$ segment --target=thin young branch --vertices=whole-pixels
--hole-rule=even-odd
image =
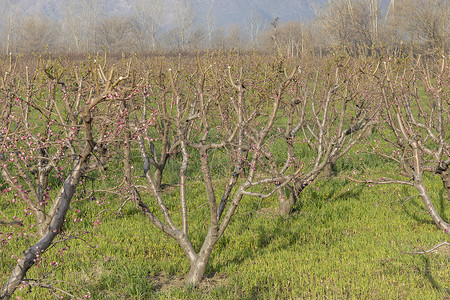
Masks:
[[[448,242],[443,242],[427,250],[423,251],[419,251],[403,252],[402,253],[411,255],[420,254],[425,254],[430,253],[443,246],[450,246],[450,243]]]

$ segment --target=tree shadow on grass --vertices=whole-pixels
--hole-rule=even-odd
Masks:
[[[267,227],[261,224],[256,226],[252,226],[251,233],[252,237],[252,241],[246,241],[246,246],[239,245],[240,249],[228,251],[228,247],[233,247],[232,243],[233,243],[232,239],[226,239],[225,247],[221,251],[227,252],[229,256],[224,262],[220,262],[214,265],[208,265],[206,274],[211,275],[216,273],[231,265],[240,265],[246,261],[258,257],[275,243],[277,243],[276,249],[272,249],[269,251],[276,251],[287,248],[297,242],[299,238],[297,234],[295,234],[289,225],[290,220],[289,219],[277,216],[275,211],[275,215],[265,216],[264,217],[276,218],[274,226]],[[266,209],[262,209],[262,214],[265,214],[270,210]],[[211,255],[220,255],[217,251]],[[257,213],[257,217],[261,217],[259,211]],[[250,234],[250,232],[245,232],[242,234]]]
[[[427,213],[425,208],[420,204],[423,203],[419,200],[414,200],[416,201],[410,201],[409,200],[408,205],[403,205],[403,213],[404,213],[409,217],[417,222],[421,224],[429,224],[433,225],[435,224],[431,218],[431,216]]]
[[[440,286],[436,280],[434,278],[431,271],[429,258],[424,255],[422,257],[423,262],[424,260],[424,265],[423,274],[426,279],[430,282],[433,287],[434,288],[440,291],[441,290]]]
[[[313,189],[309,191],[308,190],[302,195],[300,195],[299,202],[298,200],[294,206],[293,216],[297,214],[302,215],[305,209],[308,209],[308,206],[312,206],[316,209],[320,209],[328,203],[335,202],[344,202],[353,199],[360,200],[364,190],[366,187],[359,185],[348,189],[348,185],[345,181],[342,185],[335,186],[326,194],[330,195],[326,198],[321,191]]]
[[[187,292],[191,292],[195,290],[193,286],[186,285],[185,280],[186,275],[178,276],[173,276],[169,275],[165,272],[160,272],[156,274],[149,276],[149,280],[152,285],[152,289],[154,293],[164,293],[169,291],[175,289],[185,290]],[[227,278],[226,274],[217,272],[206,274],[203,279],[198,285],[197,288],[202,291],[206,293],[214,289],[225,285]]]
[[[261,224],[254,226],[251,232],[254,240],[250,243],[247,242],[247,246],[237,251],[229,251],[229,257],[226,261],[207,268],[207,274],[213,274],[230,265],[239,265],[248,260],[261,256],[261,252],[270,253],[288,249],[296,244],[306,244],[311,242],[314,238],[308,228],[296,228],[299,226],[290,226],[300,218],[312,218],[314,223],[309,226],[323,226],[324,222],[332,222],[333,217],[346,218],[342,215],[327,218],[317,219],[311,217],[306,210],[312,209],[319,210],[330,201],[346,201],[351,198],[360,199],[363,189],[359,188],[343,192],[343,187],[337,187],[328,192],[329,196],[327,199],[318,191],[310,191],[308,196],[309,200],[305,200],[297,201],[293,211],[290,216],[286,217],[278,215],[278,208],[261,208],[256,211],[248,214],[249,218],[271,218],[276,219],[271,227]],[[227,239],[224,235],[221,240],[225,238],[226,242],[219,242],[219,244],[223,244],[224,248],[222,251],[227,251],[226,248],[231,247],[231,239]],[[330,232],[332,235],[328,237],[328,241],[341,238],[341,236],[335,234],[335,232]],[[311,201],[311,198],[314,203],[304,203],[307,201]],[[218,252],[213,252],[214,256]]]

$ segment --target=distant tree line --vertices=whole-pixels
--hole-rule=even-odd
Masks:
[[[109,12],[105,8],[106,0],[68,0],[59,3],[55,10],[56,18],[52,18],[40,12],[24,15],[18,1],[4,1],[0,16],[0,49],[2,54],[28,54],[45,52],[75,54],[90,52],[106,51],[114,53],[131,52],[197,51],[211,49],[237,49],[276,53],[283,57],[299,57],[307,55],[323,55],[336,46],[344,47],[352,54],[371,54],[378,51],[400,52],[405,50],[444,55],[449,51],[449,35],[450,6],[448,0],[391,0],[387,7],[382,8],[379,0],[330,0],[323,6],[314,9],[315,18],[307,21],[284,22],[276,18],[271,22],[266,21],[261,14],[255,11],[250,13],[243,25],[234,24],[221,28],[217,24],[217,17],[211,9],[203,16],[197,16],[189,0],[177,0],[173,7],[166,9],[164,0],[139,0],[128,15],[120,12]]]

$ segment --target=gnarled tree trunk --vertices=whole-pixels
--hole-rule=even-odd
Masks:
[[[424,204],[427,211],[437,226],[443,230],[446,234],[450,234],[450,224],[444,221],[440,216],[433,204],[426,188],[424,184],[421,176],[415,176],[414,181],[414,186],[419,193],[420,196]]]
[[[48,229],[38,242],[26,250],[24,252],[3,288],[0,295],[0,299],[10,299],[10,298],[16,289],[21,283],[27,272],[34,264],[38,256],[42,254],[51,244],[53,240],[59,233],[60,229],[63,224],[66,214],[70,206],[71,200],[75,192],[75,189],[79,181],[82,171],[82,161],[78,160],[75,164],[72,173],[67,178],[57,196],[59,203],[57,213],[53,215],[50,225]]]
[[[442,180],[447,196],[447,201],[450,201],[450,167],[449,169],[450,164],[450,160],[445,161],[441,162],[436,173],[438,173],[440,176]]]

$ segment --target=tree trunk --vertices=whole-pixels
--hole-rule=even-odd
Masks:
[[[446,170],[439,173],[439,174],[441,177],[444,187],[444,188],[446,191],[447,197],[447,201],[450,201],[450,168],[446,167],[448,168]]]
[[[185,283],[189,285],[193,285],[196,286],[200,283],[203,278],[210,255],[212,251],[212,247],[211,250],[207,252],[202,253],[202,252],[196,255],[195,259],[191,262],[190,266],[190,270],[186,278]]]
[[[154,176],[155,186],[158,191],[162,191],[161,190],[162,179],[163,169],[157,168],[156,169],[154,173]]]
[[[424,204],[427,211],[430,215],[437,226],[443,230],[445,234],[450,234],[450,224],[444,221],[440,216],[433,205],[426,188],[421,177],[422,176],[416,176],[418,177],[414,179],[414,185],[418,192]]]
[[[326,178],[328,178],[332,177],[333,173],[333,168],[335,164],[335,162],[333,161],[329,161],[331,162],[328,162],[325,166],[323,170],[323,173]]]
[[[290,194],[287,198],[286,196],[283,189],[279,189],[277,190],[277,194],[279,201],[279,215],[284,216],[289,216],[293,209],[293,207],[295,203],[295,198],[293,189],[292,188]]]
[[[278,190],[277,191],[277,195],[279,199],[279,215],[286,216],[290,215],[294,207],[294,206],[298,199],[298,197],[302,191],[308,184],[301,180],[296,180],[291,188],[288,184],[287,188],[288,188],[290,192],[289,197],[286,197],[282,191]]]
[[[38,236],[41,237],[45,234],[48,229],[48,226],[50,222],[50,220],[47,220],[47,217],[43,210],[36,210],[34,213],[35,220],[37,232]]]
[[[0,294],[0,299],[10,299],[10,298],[16,289],[21,283],[29,269],[33,266],[36,261],[38,256],[42,255],[52,243],[53,239],[58,235],[61,227],[64,222],[65,217],[70,205],[71,200],[74,194],[82,172],[84,162],[77,161],[72,172],[67,178],[57,196],[60,200],[57,212],[52,216],[48,229],[42,236],[38,242],[23,252],[16,266],[13,270],[8,280],[4,286]]]
[[[213,248],[219,237],[217,234],[217,230],[210,228],[201,249],[190,262],[190,270],[185,280],[185,284],[197,286],[199,282],[200,283],[204,276],[206,269],[207,264],[213,249]]]

